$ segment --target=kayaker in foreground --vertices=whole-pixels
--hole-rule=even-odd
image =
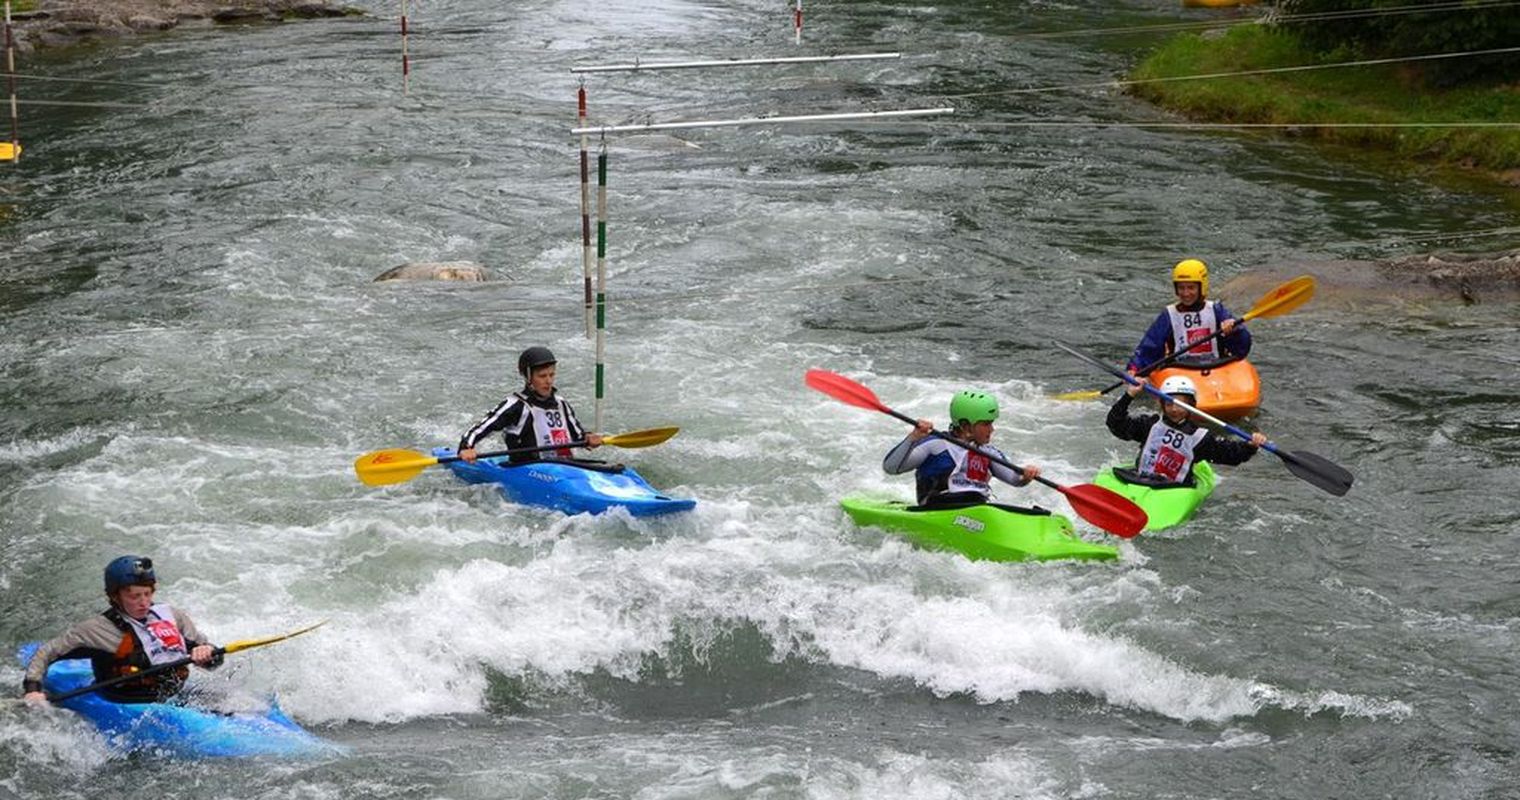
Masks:
[[[888,475],[915,471],[918,505],[925,507],[945,507],[989,502],[991,494],[990,478],[994,477],[1013,486],[1025,486],[1041,473],[1035,465],[1022,465],[1023,477],[1011,469],[938,436],[929,436],[935,427],[931,421],[920,419],[908,436],[886,455],[883,466]],[[997,399],[988,394],[974,391],[960,391],[950,402],[951,436],[971,443],[1005,460],[1009,460],[1001,451],[989,444],[999,409]]]
[[[525,381],[523,389],[513,393],[464,434],[457,447],[457,455],[467,463],[474,463],[477,457],[475,448],[480,440],[495,431],[502,430],[508,449],[529,448],[537,446],[564,444],[584,440],[588,448],[601,446],[602,438],[599,434],[584,432],[570,404],[558,395],[555,385],[557,359],[547,347],[535,346],[522,351],[518,360],[518,371]],[[513,463],[537,460],[544,456],[540,453],[526,453],[509,457]],[[549,451],[555,458],[573,458],[570,448]]]
[[[1133,375],[1173,353],[1185,351],[1184,359],[1206,362],[1235,357],[1244,358],[1249,354],[1252,342],[1249,329],[1237,326],[1237,321],[1222,303],[1206,299],[1208,287],[1208,270],[1205,263],[1196,259],[1186,259],[1175,265],[1172,271],[1172,282],[1178,302],[1167,306],[1155,319],[1135,349],[1127,365],[1127,371]],[[1197,344],[1217,332],[1223,332],[1224,337]]]
[[[1132,383],[1110,409],[1106,421],[1108,429],[1118,438],[1143,444],[1133,470],[1115,470],[1121,479],[1133,479],[1152,484],[1186,484],[1197,461],[1208,461],[1215,464],[1238,465],[1252,458],[1260,446],[1267,443],[1267,437],[1259,432],[1253,433],[1250,442],[1222,438],[1191,420],[1188,411],[1177,403],[1163,402],[1161,415],[1150,414],[1130,416],[1129,411],[1132,400],[1143,388]],[[1162,392],[1195,406],[1197,391],[1192,380],[1184,376],[1173,376],[1166,379],[1160,388]]]
[[[38,648],[28,665],[23,680],[23,698],[34,705],[47,702],[42,683],[49,666],[59,659],[90,658],[96,681],[103,681],[188,657],[201,667],[214,668],[223,661],[183,611],[167,604],[155,603],[156,579],[151,558],[123,556],[112,561],[104,570],[104,589],[111,606],[101,614],[74,625],[68,631]],[[180,692],[189,673],[187,666],[101,689],[99,693],[108,700],[121,703],[146,703],[163,701]]]

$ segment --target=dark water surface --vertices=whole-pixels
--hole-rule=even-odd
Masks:
[[[1256,299],[1226,285],[1259,265],[1405,254],[1437,236],[1481,250],[1520,245],[1481,233],[1517,224],[1504,193],[1256,136],[1099,126],[1167,117],[1109,89],[1011,93],[1119,78],[1150,39],[1035,34],[1208,17],[1163,3],[811,3],[800,49],[779,2],[604,3],[444,1],[415,4],[411,94],[402,96],[392,4],[360,1],[375,18],[177,32],[27,59],[22,71],[146,85],[24,84],[33,97],[130,106],[24,109],[25,161],[3,173],[0,278],[0,643],[49,637],[98,605],[100,565],[121,552],[150,553],[161,566],[160,596],[186,607],[221,642],[330,619],[319,633],[232,658],[207,688],[279,696],[287,711],[347,750],[317,761],[192,763],[115,755],[77,718],[0,706],[0,795],[192,797],[1517,797],[1520,429],[1510,386],[1520,369],[1514,306],[1317,301],[1255,327],[1266,402],[1255,423],[1285,447],[1323,453],[1358,476],[1344,499],[1317,492],[1268,454],[1226,473],[1212,502],[1186,527],[1126,543],[1118,564],[995,565],[924,551],[845,521],[834,503],[849,492],[909,492],[877,466],[901,425],[805,390],[802,370],[819,365],[857,377],[906,414],[938,417],[953,390],[976,385],[1003,398],[997,443],[1070,484],[1131,453],[1102,429],[1103,405],[1050,400],[1050,394],[1108,382],[1048,343],[1061,338],[1117,363],[1168,296],[1167,269],[1184,255],[1208,259],[1217,294],[1241,312]],[[592,347],[582,335],[574,64],[825,53],[902,50],[900,62],[588,77],[593,118],[608,123],[953,105],[957,115],[931,121],[705,131],[610,138],[608,432],[678,424],[682,434],[659,448],[615,454],[699,508],[681,519],[571,518],[514,506],[438,471],[380,490],[355,481],[350,462],[366,450],[448,444],[508,389],[517,350],[546,343],[560,355],[560,384],[590,419]],[[484,285],[369,283],[396,263],[477,260],[501,279]],[[1003,489],[1002,498],[1068,508],[1054,491]]]

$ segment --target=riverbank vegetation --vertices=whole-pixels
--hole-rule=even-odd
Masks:
[[[1286,132],[1356,146],[1380,147],[1408,160],[1466,166],[1497,173],[1510,182],[1520,181],[1520,129],[1486,125],[1520,122],[1520,91],[1514,54],[1479,71],[1458,62],[1415,61],[1190,80],[1167,80],[1189,76],[1332,64],[1400,56],[1361,40],[1364,29],[1352,28],[1359,36],[1330,37],[1316,26],[1246,25],[1231,28],[1222,35],[1183,35],[1168,41],[1142,61],[1131,76],[1133,93],[1198,121],[1287,125]],[[1469,36],[1460,47],[1454,38],[1443,52],[1482,49],[1482,41]],[[1433,39],[1413,53],[1440,45],[1443,40]],[[1312,35],[1295,28],[1315,28]]]

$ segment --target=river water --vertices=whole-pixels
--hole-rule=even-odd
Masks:
[[[1520,425],[1508,386],[1520,367],[1513,305],[1319,300],[1255,328],[1266,402],[1255,423],[1286,448],[1319,452],[1357,474],[1352,493],[1336,499],[1295,478],[1269,454],[1227,471],[1210,505],[1188,526],[1124,543],[1119,563],[999,565],[921,550],[843,519],[835,501],[853,491],[910,492],[877,466],[903,426],[806,390],[801,373],[814,365],[860,378],[896,409],[937,419],[953,390],[979,386],[1003,399],[997,444],[1075,484],[1131,452],[1105,432],[1103,404],[1060,402],[1051,393],[1104,385],[1106,377],[1049,346],[1057,338],[1119,363],[1168,296],[1167,269],[1184,255],[1210,261],[1216,295],[1243,311],[1256,297],[1230,295],[1228,281],[1260,266],[1411,253],[1437,237],[1482,249],[1520,244],[1482,234],[1516,224],[1516,204],[1498,190],[1265,137],[1098,124],[1168,118],[1109,89],[1011,93],[1118,78],[1152,36],[1039,36],[1056,31],[1209,18],[1165,3],[810,3],[800,48],[781,2],[429,2],[413,5],[411,92],[403,97],[393,4],[360,0],[373,18],[162,34],[23,60],[22,72],[119,84],[24,83],[29,97],[121,106],[25,106],[25,160],[1,174],[0,349],[0,643],[46,638],[100,607],[100,566],[125,551],[155,558],[162,597],[186,608],[220,642],[330,622],[304,638],[233,656],[206,689],[278,698],[288,713],[344,749],[317,760],[191,762],[115,754],[77,717],[0,706],[0,796],[41,797],[1283,797],[1517,798]],[[931,121],[720,130],[609,138],[608,433],[677,424],[682,433],[661,447],[613,454],[698,509],[677,519],[567,517],[511,505],[438,469],[384,489],[361,486],[350,463],[367,450],[447,444],[512,388],[516,351],[544,343],[560,354],[560,386],[590,420],[593,348],[583,334],[573,64],[901,50],[901,61],[721,71],[595,75],[586,80],[594,121],[610,123],[954,105],[955,116]],[[499,279],[485,284],[370,283],[399,262],[480,261]],[[1003,488],[1001,498],[1068,509],[1053,490]]]

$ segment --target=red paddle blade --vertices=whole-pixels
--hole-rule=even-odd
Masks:
[[[865,386],[841,375],[829,371],[817,369],[809,369],[805,375],[805,382],[807,386],[847,404],[865,409],[887,413],[891,413],[880,401],[875,393]]]
[[[1107,488],[1093,484],[1081,484],[1068,487],[1057,487],[1068,499],[1074,511],[1085,520],[1108,532],[1124,538],[1133,538],[1148,524],[1148,514],[1132,501]]]

